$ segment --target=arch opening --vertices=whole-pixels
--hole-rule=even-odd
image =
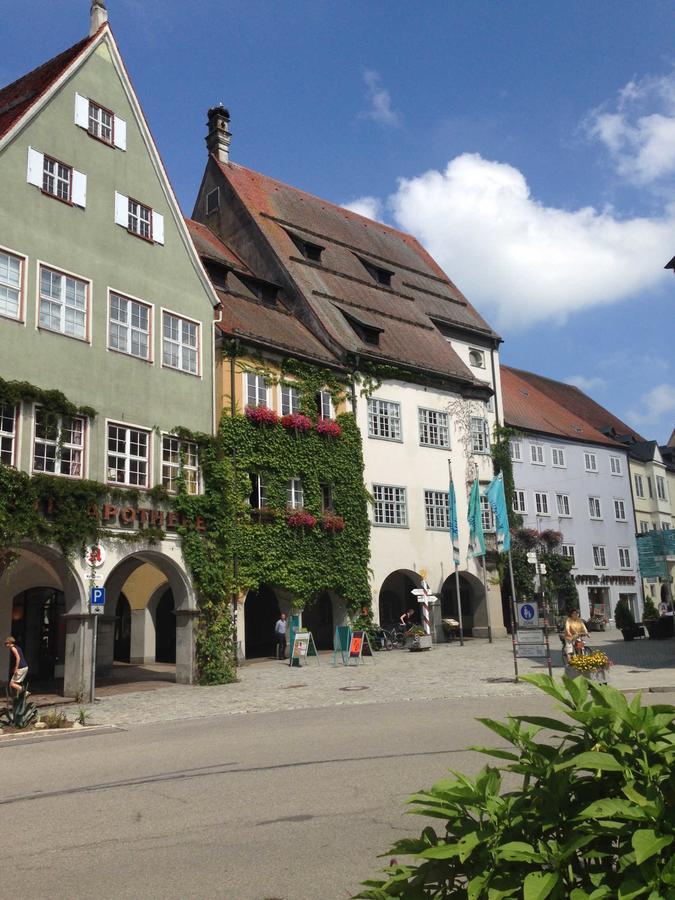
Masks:
[[[414,609],[414,621],[419,623],[420,615],[417,601],[411,590],[421,587],[421,576],[412,570],[400,569],[389,574],[382,583],[379,594],[379,609],[380,623],[385,627],[390,627],[399,621],[402,614],[409,609]]]

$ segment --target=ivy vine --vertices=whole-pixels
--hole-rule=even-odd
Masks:
[[[22,402],[35,403],[41,406],[48,414],[72,417],[77,416],[83,416],[91,419],[95,418],[97,414],[96,410],[89,406],[78,406],[67,399],[65,395],[59,390],[47,390],[39,388],[27,382],[9,381],[0,378],[0,404],[6,403],[11,406],[16,406]]]

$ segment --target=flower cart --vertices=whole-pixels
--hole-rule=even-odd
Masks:
[[[609,676],[609,670],[612,664],[608,656],[603,651],[596,651],[584,655],[580,654],[571,656],[568,663],[565,668],[565,673],[569,678],[584,677],[591,681],[606,684]]]

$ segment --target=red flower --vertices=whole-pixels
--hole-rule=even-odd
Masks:
[[[321,527],[327,531],[340,532],[344,530],[345,524],[343,517],[332,513],[326,512],[323,516],[321,522]]]
[[[306,432],[310,431],[313,426],[310,418],[300,413],[294,413],[292,414],[284,415],[281,419],[281,423],[283,427],[290,430],[293,429],[297,431]]]
[[[317,518],[305,510],[299,509],[297,510],[288,510],[286,520],[288,525],[295,528],[313,528],[317,523]]]
[[[252,424],[265,424],[274,425],[278,423],[278,416],[276,412],[268,407],[260,406],[252,407],[248,405],[245,409],[245,416]]]
[[[319,418],[316,427],[317,433],[320,434],[331,437],[339,437],[342,432],[340,425],[336,422],[330,419],[324,418]]]

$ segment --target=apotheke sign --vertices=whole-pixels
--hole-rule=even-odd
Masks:
[[[126,529],[135,528],[142,530],[149,527],[162,529],[166,531],[174,531],[180,527],[185,527],[191,524],[199,531],[206,531],[206,521],[200,516],[196,516],[194,520],[176,512],[147,507],[121,506],[105,503],[101,505],[93,505],[89,507],[89,514],[105,527],[112,528],[119,526]],[[54,514],[56,507],[51,499],[42,508],[43,514],[48,518]]]

